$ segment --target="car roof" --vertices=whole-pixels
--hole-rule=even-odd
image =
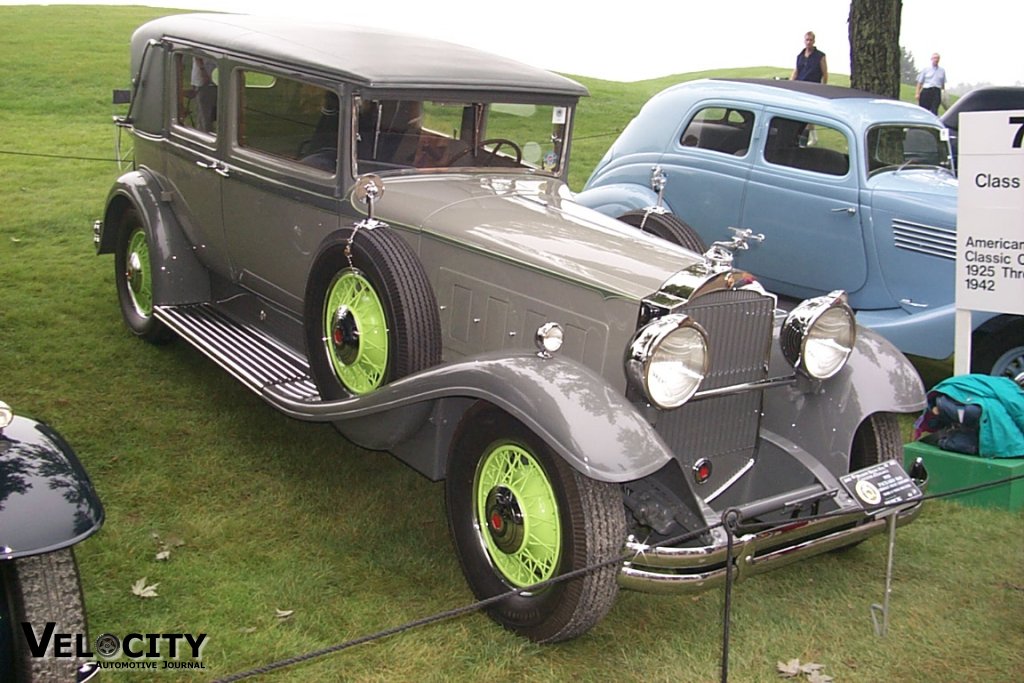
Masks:
[[[372,28],[317,21],[212,13],[193,13],[168,16],[151,21],[138,28],[132,38],[133,69],[137,69],[149,41],[172,39],[232,54],[293,65],[374,88],[418,88],[516,92],[579,97],[589,95],[586,88],[572,80],[536,67],[468,47],[434,39]]]
[[[1024,87],[1018,86],[985,86],[971,90],[956,100],[953,104],[941,117],[944,122],[954,122],[959,113],[969,111],[993,111],[1024,108]]]
[[[917,105],[846,87],[798,81],[750,78],[746,79],[704,79],[685,82],[669,88],[656,96],[687,96],[693,100],[725,98],[762,105],[807,111],[845,121],[853,127],[862,129],[877,122],[904,122],[914,124],[941,125],[937,117]]]

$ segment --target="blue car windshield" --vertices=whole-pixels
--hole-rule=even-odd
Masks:
[[[952,167],[948,134],[945,128],[925,126],[889,125],[880,125],[870,128],[867,134],[867,168],[869,175],[889,171],[897,171],[912,165],[939,167],[952,171]]]

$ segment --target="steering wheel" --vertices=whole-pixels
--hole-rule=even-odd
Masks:
[[[476,145],[463,150],[457,153],[449,160],[448,165],[453,165],[458,161],[472,152],[475,156],[478,151],[483,149],[487,145],[494,144],[494,148],[489,153],[493,156],[497,154],[498,150],[505,146],[511,147],[515,153],[515,162],[517,165],[522,163],[522,149],[514,141],[503,138],[493,138],[480,141]]]

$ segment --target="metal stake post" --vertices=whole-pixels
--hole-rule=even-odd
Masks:
[[[889,619],[889,608],[892,579],[897,515],[895,511],[888,517],[889,539],[884,598],[882,606],[876,603],[871,605],[871,615],[876,635],[883,638],[887,635]],[[880,626],[878,619],[879,611],[882,615],[882,621]]]

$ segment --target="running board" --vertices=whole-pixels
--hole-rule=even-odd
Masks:
[[[271,393],[305,403],[318,403],[321,398],[311,378],[307,359],[257,328],[237,322],[209,303],[154,307],[154,316],[264,399]]]

